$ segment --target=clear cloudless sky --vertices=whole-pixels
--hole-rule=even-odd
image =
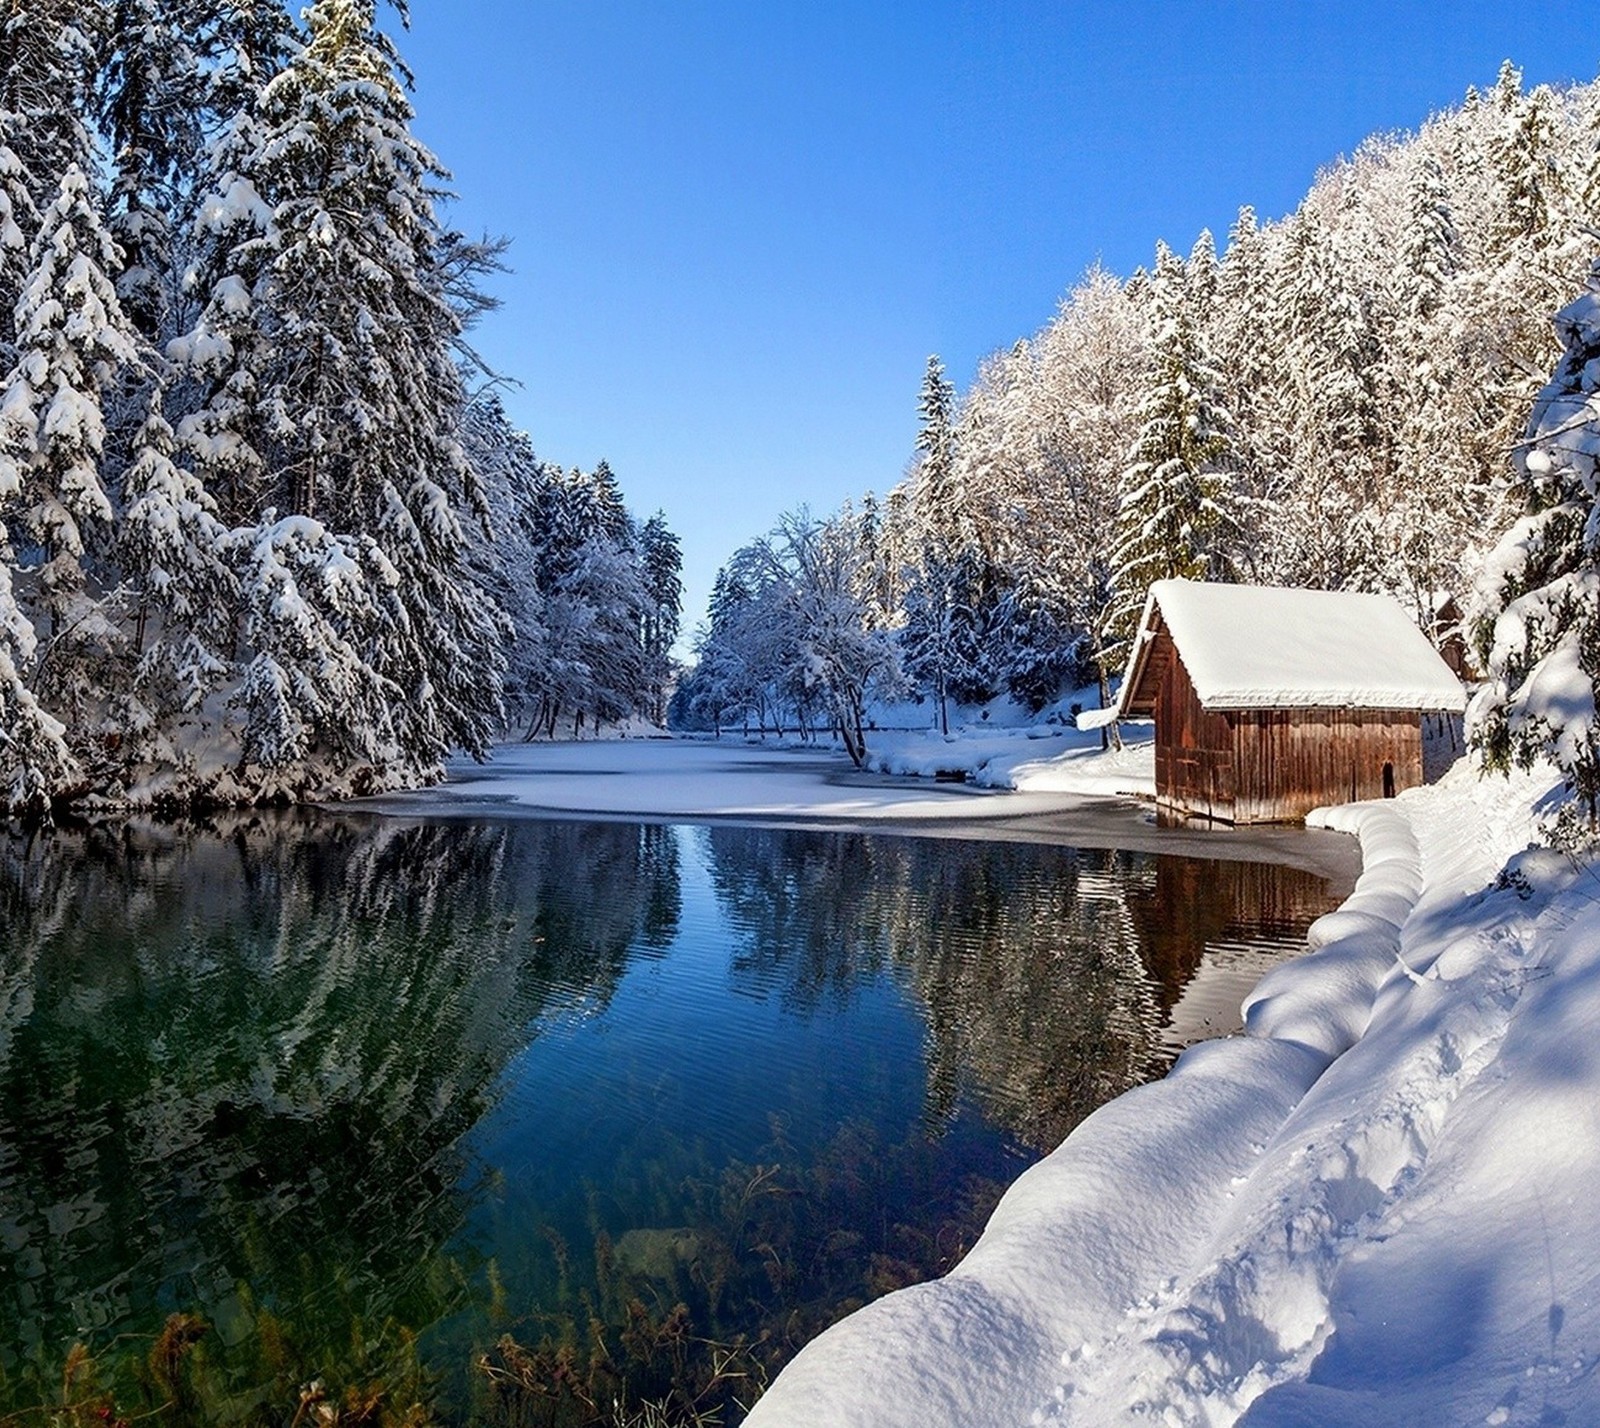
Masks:
[[[1593,0],[1359,0],[1155,0],[1127,4],[1039,0],[802,0],[412,0],[412,30],[395,36],[416,77],[417,132],[454,174],[453,225],[511,238],[510,271],[492,284],[503,305],[476,334],[483,355],[518,383],[505,402],[546,460],[589,468],[605,456],[641,517],[661,507],[684,543],[687,628],[700,620],[716,569],[733,550],[803,502],[818,514],[900,479],[913,449],[918,387],[930,352],[965,386],[985,355],[1041,328],[1078,277],[1097,260],[1123,277],[1148,260],[1158,237],[1185,252],[1203,227],[1222,241],[1241,204],[1270,219],[1291,211],[1319,169],[1375,131],[1412,129],[1514,60],[1530,84],[1590,81],[1600,64]]]

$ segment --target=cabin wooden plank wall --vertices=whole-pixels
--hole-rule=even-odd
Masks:
[[[1391,796],[1423,782],[1421,718],[1417,711],[1303,709],[1208,711],[1202,707],[1176,649],[1163,630],[1151,657],[1161,661],[1155,708],[1157,803],[1190,815],[1237,823],[1296,821],[1318,806]]]
[[[1188,813],[1229,821],[1234,821],[1235,754],[1233,734],[1227,715],[1204,710],[1169,635],[1163,630],[1151,658],[1163,658],[1154,713],[1157,734],[1156,753],[1156,783],[1158,802]]]
[[[1276,822],[1303,819],[1314,807],[1387,797],[1423,783],[1421,720],[1416,711],[1297,709],[1236,712],[1227,716],[1233,724],[1237,781],[1234,822]]]

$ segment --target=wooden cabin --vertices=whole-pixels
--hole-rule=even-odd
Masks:
[[[1154,718],[1157,804],[1176,812],[1235,824],[1296,821],[1318,806],[1387,797],[1423,782],[1423,716],[1459,716],[1466,706],[1463,685],[1396,601],[1381,595],[1166,581],[1152,586],[1116,710],[1116,718]]]
[[[1432,640],[1446,664],[1461,681],[1470,682],[1481,677],[1474,667],[1471,652],[1467,641],[1465,616],[1458,601],[1446,592],[1440,592],[1436,597],[1434,605]]]

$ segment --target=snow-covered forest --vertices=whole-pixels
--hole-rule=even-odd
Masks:
[[[818,522],[803,517],[735,554],[720,574],[695,676],[682,687],[675,715],[688,727],[841,725],[865,682],[875,694],[918,693],[932,722],[948,721],[950,706],[1007,694],[1035,710],[1066,689],[1116,676],[1151,580],[1172,576],[1392,592],[1431,636],[1444,637],[1439,611],[1493,614],[1500,591],[1473,599],[1487,551],[1537,496],[1512,466],[1534,399],[1562,351],[1549,318],[1577,294],[1600,243],[1600,85],[1526,90],[1510,62],[1493,85],[1407,135],[1377,135],[1321,174],[1294,213],[1269,223],[1243,208],[1222,249],[1204,232],[1185,256],[1159,243],[1152,263],[1125,282],[1100,269],[1085,275],[1042,331],[987,360],[970,389],[958,394],[934,357],[923,380],[917,453],[898,485]],[[797,525],[813,528],[850,568],[848,588],[829,597],[825,624],[813,620],[818,594],[777,561]],[[841,681],[830,653],[850,645],[853,662]]]
[[[5,0],[0,26],[0,811],[37,812],[71,803],[178,804],[339,795],[429,780],[452,747],[480,754],[510,726],[534,734],[662,713],[680,602],[678,542],[661,517],[636,521],[605,463],[590,472],[547,467],[508,419],[465,334],[493,302],[482,289],[505,245],[455,232],[443,218],[448,173],[411,132],[410,75],[368,0],[316,0],[302,13],[270,0]]]

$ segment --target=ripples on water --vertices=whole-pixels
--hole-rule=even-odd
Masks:
[[[971,1244],[1003,1186],[1101,1102],[1163,1068],[1183,1038],[1224,1030],[1239,993],[1330,902],[1320,879],[1284,867],[872,834],[538,822],[425,824],[304,814],[234,820],[205,830],[129,826],[0,843],[0,1416],[60,1399],[68,1348],[84,1343],[97,1376],[73,1389],[196,1421],[289,1422],[305,1383],[320,1377],[334,1396],[376,1384],[390,1407],[419,1400],[447,1421],[584,1422],[603,1393],[698,1393],[726,1412],[832,1318],[887,1289],[946,1270]],[[153,1338],[174,1312],[200,1315],[206,1330],[175,1377],[147,1363]],[[710,1340],[741,1345],[742,1381],[714,1382],[686,1362]]]

